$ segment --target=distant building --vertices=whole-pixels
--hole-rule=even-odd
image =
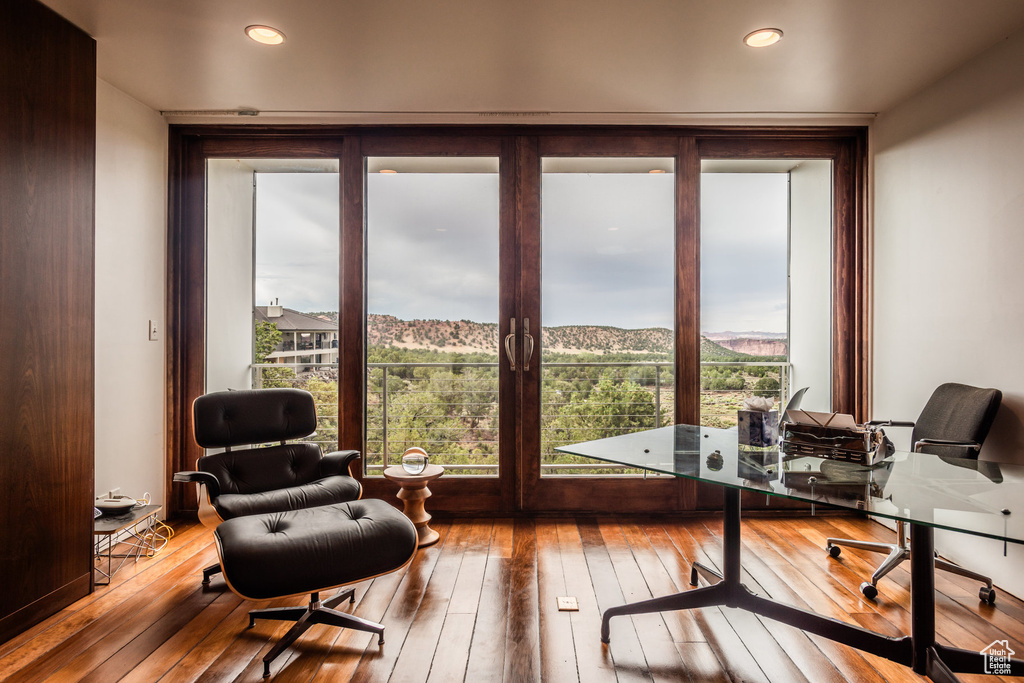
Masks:
[[[337,323],[276,305],[255,307],[255,318],[257,322],[274,323],[282,334],[282,340],[268,356],[266,362],[273,363],[336,363],[338,359],[338,327]]]

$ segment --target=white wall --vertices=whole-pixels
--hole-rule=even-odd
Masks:
[[[1004,403],[981,457],[1024,464],[1024,303],[1024,125],[1024,31],[1003,42],[879,117],[872,130],[874,214],[873,418],[915,419],[935,386],[948,380],[1002,389]],[[998,586],[1024,596],[1024,547],[1011,545],[1009,557],[1002,557],[1003,543],[943,531],[935,537],[940,552],[958,563],[991,574]]]
[[[790,251],[789,348],[792,371],[790,381],[791,391],[809,387],[801,406],[808,409],[827,410],[831,408],[831,348],[832,178],[832,163],[827,160],[806,160],[790,171]]]
[[[147,490],[156,502],[162,502],[165,481],[164,360],[167,152],[167,125],[160,115],[101,79],[97,83],[95,287],[96,378],[95,383],[95,487],[98,494],[119,486],[123,494],[141,497]],[[148,341],[149,320],[157,320],[160,341]]]
[[[207,168],[207,277],[206,300],[207,309],[206,392],[230,389],[250,389],[252,384],[253,328],[253,166],[245,160],[218,159],[209,161]]]

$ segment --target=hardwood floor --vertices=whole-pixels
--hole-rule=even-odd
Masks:
[[[721,518],[706,516],[673,521],[627,518],[434,520],[441,541],[419,553],[407,569],[357,585],[355,614],[386,624],[386,644],[380,648],[372,635],[316,625],[273,664],[276,681],[470,681],[735,681],[876,683],[923,680],[906,668],[739,610],[717,608],[613,618],[610,648],[599,641],[600,612],[607,607],[687,589],[691,560],[721,566]],[[9,681],[261,681],[262,657],[289,624],[262,621],[248,631],[246,611],[256,606],[233,595],[219,576],[203,591],[200,570],[217,559],[210,531],[186,523],[160,555],[123,568],[111,583],[0,647],[0,676]],[[852,517],[746,518],[743,529],[745,581],[752,590],[888,634],[909,633],[909,571],[904,565],[883,582],[877,603],[863,599],[857,588],[881,557],[844,549],[841,561],[828,558],[822,547],[827,535],[888,540],[892,534],[877,524]],[[1024,651],[1024,602],[1001,592],[996,607],[979,604],[975,582],[938,572],[937,627],[942,641],[975,650],[1004,637],[1017,652]],[[579,612],[558,612],[556,596],[576,596]],[[263,602],[259,606],[302,603],[292,599]]]

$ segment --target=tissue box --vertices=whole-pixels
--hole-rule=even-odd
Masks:
[[[767,412],[738,410],[738,444],[755,447],[771,447],[778,444],[778,412],[774,410]]]

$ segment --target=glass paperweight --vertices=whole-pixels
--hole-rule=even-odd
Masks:
[[[410,474],[417,475],[422,473],[428,464],[428,456],[422,448],[414,447],[406,450],[402,457],[402,466],[404,470]]]

